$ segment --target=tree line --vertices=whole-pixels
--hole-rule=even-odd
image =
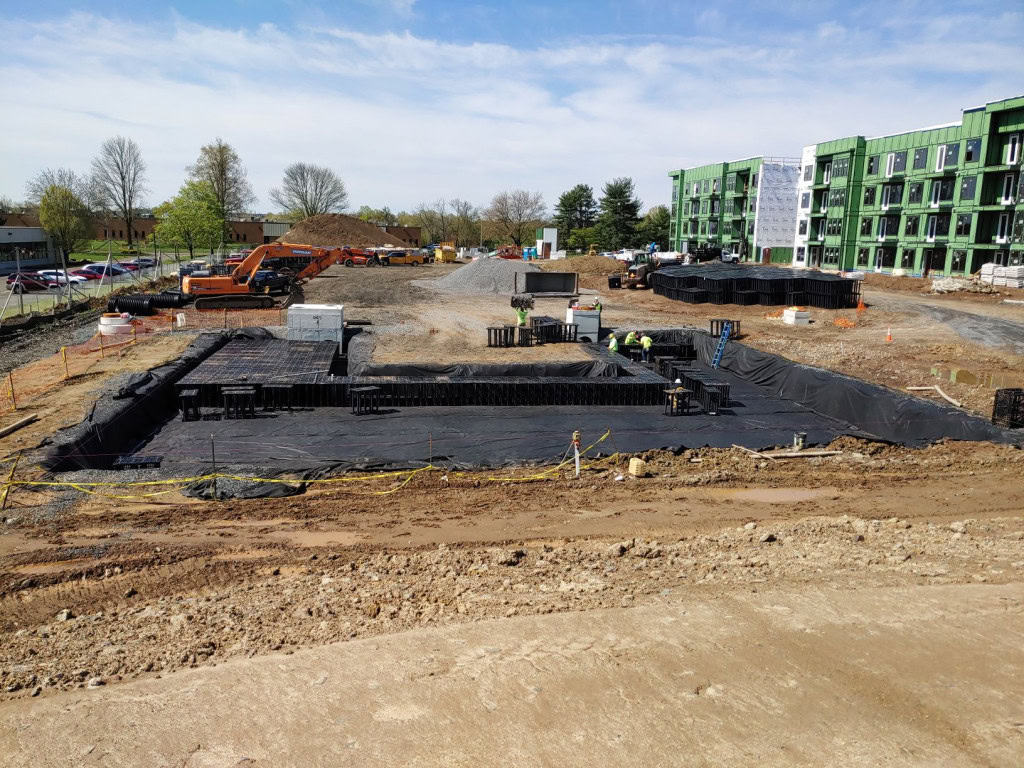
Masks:
[[[659,250],[668,250],[670,213],[666,206],[658,204],[641,216],[642,203],[635,195],[634,184],[630,178],[617,178],[605,184],[600,200],[595,200],[592,187],[580,183],[560,195],[552,216],[548,216],[541,193],[520,189],[498,192],[487,206],[477,207],[465,200],[440,198],[432,203],[422,203],[410,212],[363,206],[355,212],[359,218],[379,226],[415,226],[421,228],[422,241],[426,243],[455,241],[461,246],[481,245],[488,247],[509,243],[520,246],[534,242],[536,229],[543,227],[558,228],[560,248],[584,251],[594,244],[600,251],[642,247],[656,241]]]
[[[127,248],[132,249],[136,221],[152,213],[158,220],[153,236],[165,245],[185,247],[192,256],[197,248],[217,248],[230,234],[229,220],[245,215],[257,201],[239,152],[221,138],[201,147],[196,162],[186,167],[186,180],[174,196],[154,207],[147,207],[147,165],[138,144],[129,137],[118,136],[105,140],[84,175],[68,168],[44,169],[26,183],[23,205],[0,197],[0,215],[18,210],[37,213],[41,224],[53,239],[62,261],[91,237],[96,222],[113,217],[125,221]],[[342,180],[332,169],[298,161],[284,169],[281,185],[270,190],[269,197],[288,219],[299,220],[322,213],[339,212],[348,208],[348,193]]]
[[[192,256],[197,249],[217,247],[230,236],[230,220],[244,215],[257,201],[243,161],[236,149],[219,137],[200,148],[196,162],[184,168],[187,178],[174,196],[153,207],[147,207],[147,165],[138,144],[129,137],[117,136],[104,140],[85,175],[68,168],[44,169],[26,183],[26,202],[22,207],[0,198],[0,214],[19,208],[35,211],[63,259],[91,237],[96,221],[114,217],[125,222],[129,250],[134,242],[135,222],[150,213],[158,219],[153,236],[162,244],[186,248]],[[354,215],[379,226],[417,226],[425,243],[455,241],[461,246],[529,245],[535,241],[535,230],[541,227],[557,227],[561,248],[584,250],[593,245],[602,250],[639,247],[654,240],[660,249],[668,249],[669,211],[665,206],[654,206],[644,215],[631,178],[616,178],[606,183],[598,201],[591,186],[580,183],[560,195],[550,217],[542,193],[519,188],[496,193],[485,207],[458,198],[422,203],[410,212],[363,206]],[[344,182],[333,169],[299,161],[285,168],[280,186],[269,189],[269,198],[286,220],[298,221],[319,214],[347,211],[350,199]]]

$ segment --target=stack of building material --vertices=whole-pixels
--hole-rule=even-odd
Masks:
[[[1024,288],[1024,266],[1003,267],[1005,276],[1005,286],[1013,288]]]
[[[339,304],[297,304],[289,307],[287,323],[288,333],[287,338],[291,341],[331,341],[342,342],[344,326],[343,305]]]
[[[994,270],[992,284],[996,286],[1006,286],[1006,267],[998,266]]]
[[[982,282],[991,284],[994,280],[994,273],[997,266],[994,262],[988,262],[983,264],[980,271],[980,278]]]
[[[785,324],[802,326],[806,326],[810,324],[810,314],[807,310],[796,307],[789,307],[783,311],[783,320]]]

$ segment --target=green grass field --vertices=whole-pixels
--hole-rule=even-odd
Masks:
[[[125,253],[128,249],[127,241],[87,240],[81,250],[72,252],[69,257],[69,266],[105,260],[109,252],[115,259],[125,260],[141,256],[151,256],[153,252],[153,243],[132,243],[133,253]],[[224,250],[233,252],[239,250],[246,244],[242,243],[224,243]],[[174,248],[165,244],[158,243],[159,250],[165,255],[174,253]],[[178,254],[182,260],[188,260],[188,252],[187,248],[178,247]],[[196,250],[196,259],[208,255],[208,249]]]

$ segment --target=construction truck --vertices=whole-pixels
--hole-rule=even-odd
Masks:
[[[273,243],[258,246],[237,265],[226,265],[194,271],[182,278],[182,293],[195,299],[196,309],[243,309],[272,307],[274,303],[271,293],[289,294],[295,286],[319,274],[336,262],[346,263],[357,256],[364,257],[363,252],[348,248],[325,248],[307,245]]]
[[[660,265],[657,259],[650,258],[645,254],[637,255],[637,260],[628,266],[626,275],[622,281],[622,287],[632,289],[645,289],[650,287],[649,279],[650,275],[658,269]]]
[[[455,261],[457,256],[457,252],[454,241],[446,241],[440,243],[438,248],[435,251],[435,262],[442,263],[450,263]]]

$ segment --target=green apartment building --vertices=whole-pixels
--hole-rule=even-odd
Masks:
[[[676,251],[687,252],[703,246],[718,246],[737,254],[744,260],[760,260],[763,248],[772,248],[772,260],[783,260],[788,263],[792,258],[792,235],[796,214],[796,190],[800,169],[796,159],[754,157],[741,160],[712,164],[670,172],[672,191],[670,234],[671,247]]]
[[[1009,266],[1024,263],[1024,177],[1021,172],[1024,135],[1024,96],[964,110],[958,123],[874,138],[855,136],[804,147],[797,191],[797,212],[793,254],[793,266],[867,270],[922,275],[962,275],[974,273],[987,261]]]

